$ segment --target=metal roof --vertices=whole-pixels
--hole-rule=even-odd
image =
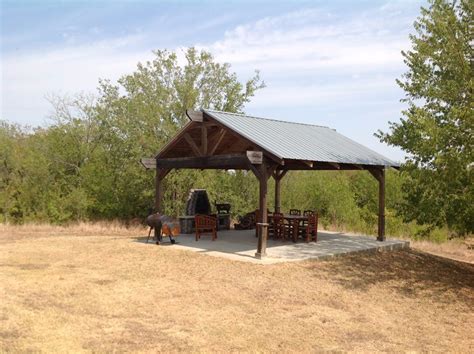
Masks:
[[[378,165],[398,167],[399,164],[327,127],[300,123],[289,122],[240,114],[204,109],[202,111],[222,124],[278,157],[284,159],[289,159],[368,165]]]

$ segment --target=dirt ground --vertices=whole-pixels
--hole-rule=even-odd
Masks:
[[[262,266],[219,258],[138,242],[137,237],[146,235],[146,229],[137,227],[126,229],[118,225],[98,226],[84,224],[69,228],[41,226],[31,227],[0,226],[0,351],[44,351],[48,352],[83,351],[167,351],[217,351],[302,352],[328,350],[341,351],[399,351],[474,352],[474,265],[448,260],[414,250],[357,255],[326,261],[313,261]]]

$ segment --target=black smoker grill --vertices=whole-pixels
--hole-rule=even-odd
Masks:
[[[207,193],[205,189],[191,189],[186,204],[186,216],[179,216],[179,220],[181,232],[186,234],[193,233],[195,228],[194,221],[194,217],[196,214],[211,215],[211,207]],[[218,229],[230,229],[230,204],[215,204],[217,211],[217,215],[213,215],[218,218]]]

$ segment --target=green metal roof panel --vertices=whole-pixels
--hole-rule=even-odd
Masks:
[[[276,156],[285,159],[291,159],[327,162],[372,165],[378,165],[398,167],[399,164],[358,143],[327,127],[255,117],[240,114],[205,109],[201,110],[219,122]]]

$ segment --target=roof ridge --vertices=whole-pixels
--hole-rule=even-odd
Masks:
[[[204,111],[208,111],[217,113],[221,113],[238,116],[251,118],[278,122],[299,125],[310,126],[329,129],[336,130],[326,126],[318,125],[314,124],[297,122],[293,122],[284,120],[280,120],[272,118],[261,117],[253,116],[241,113],[236,113],[232,112],[222,111],[210,109],[201,109]]]

